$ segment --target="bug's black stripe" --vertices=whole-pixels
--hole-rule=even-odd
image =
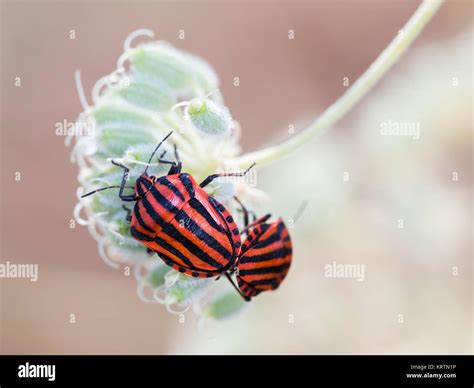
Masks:
[[[156,210],[148,200],[145,196],[142,200],[142,203],[147,213],[153,220],[156,224],[162,227],[165,223],[163,219],[158,213]],[[141,221],[145,224],[144,220]],[[149,227],[148,225],[148,229],[152,229]]]
[[[279,283],[279,279],[273,278],[269,278],[271,279],[263,279],[257,280],[250,282],[251,286],[266,285],[270,285],[274,286],[274,288],[278,287]]]
[[[162,227],[162,232],[166,233],[169,237],[176,240],[182,244],[194,255],[203,261],[217,269],[222,268],[222,264],[219,263],[198,247],[189,240],[174,227],[170,224],[165,222],[162,218],[148,201],[145,197],[142,201],[146,211],[155,222]],[[202,232],[203,236],[198,236],[209,246],[213,248],[220,254],[226,258],[230,258],[232,254],[224,248],[212,237]],[[186,218],[195,226],[187,227],[188,231],[190,229],[193,234],[196,234],[200,229],[195,222],[190,219],[184,211],[182,213],[186,214]],[[190,261],[187,261],[192,268],[197,268],[192,265]],[[184,224],[187,225],[187,220],[184,218]],[[207,236],[209,238],[201,238]],[[165,201],[167,200],[163,197],[162,197]],[[179,218],[177,218],[177,219],[179,223]]]
[[[197,200],[197,199],[193,198],[188,202],[190,206],[200,214],[208,223],[210,225],[219,232],[221,233],[225,233],[226,231],[223,227],[218,224],[217,223],[202,204]]]
[[[223,205],[219,203],[216,199],[211,196],[209,196],[209,199],[214,208],[220,213],[224,211],[225,209]]]
[[[184,196],[182,194],[174,184],[172,183],[167,179],[164,179],[159,182],[171,190],[177,196],[183,201],[185,200]]]
[[[286,270],[290,267],[290,263],[286,263],[278,266],[265,267],[252,269],[243,269],[239,270],[239,276],[250,275],[265,274],[274,273],[278,275],[280,273]]]
[[[153,186],[150,191],[150,192],[158,203],[162,206],[169,211],[173,213],[178,213],[179,209],[173,205],[170,201],[165,198],[162,194],[156,187],[157,186]]]
[[[134,208],[134,215],[141,227],[151,233],[155,234],[155,233],[152,228],[147,225],[140,214],[139,209],[139,205],[137,204]],[[148,214],[150,214],[148,210],[145,205],[145,211],[146,210]],[[146,203],[143,199],[142,201],[142,204],[146,205],[144,204]]]
[[[209,202],[214,209],[218,214],[222,220],[224,222],[225,222],[225,218],[223,212],[226,210],[223,205],[218,202],[214,197],[210,196],[208,196]]]
[[[152,241],[155,239],[152,237],[150,237],[140,232],[133,226],[131,226],[130,231],[131,235],[135,238],[141,241]]]
[[[209,196],[209,200],[211,204],[218,213],[218,214],[223,222],[227,225],[227,229],[226,234],[227,235],[230,242],[234,241],[234,238],[231,233],[229,226],[229,224],[225,222],[224,214],[222,213],[225,209],[223,205],[218,203],[213,197]],[[232,244],[232,258],[233,256],[232,264],[237,260],[236,251],[239,247],[241,243],[240,240],[240,236],[237,226],[232,232],[232,233],[236,231],[239,236],[239,246]]]
[[[283,222],[279,222],[277,227],[277,231],[281,234],[284,231],[285,227],[285,226]]]
[[[187,257],[180,252],[180,251],[158,236],[156,237],[155,237],[154,241],[163,248],[175,256],[179,258],[191,269],[197,269]],[[173,259],[168,257],[168,260],[175,262]],[[159,255],[163,254],[160,251]],[[178,263],[175,264],[179,265]]]
[[[238,285],[241,290],[241,291],[245,292],[248,288],[247,282],[246,284],[240,277],[237,277],[237,281]]]
[[[214,237],[210,235],[205,231],[193,220],[192,220],[184,210],[181,210],[174,218],[183,225],[189,231],[204,242],[208,246],[221,255],[225,258],[232,258],[232,253],[223,247]]]
[[[246,282],[242,279],[239,277],[237,277],[237,281],[240,289],[246,296],[250,296],[250,297],[258,295],[261,291],[257,290],[256,289],[252,287],[252,285]]]
[[[276,233],[275,233],[262,240],[259,239],[255,246],[255,248],[263,248],[268,246],[280,240],[280,236]]]
[[[158,253],[159,256],[165,263],[166,264],[172,267],[174,266],[172,265],[176,265],[177,267],[176,269],[181,273],[187,272],[185,271],[188,269],[178,264],[171,258],[165,254],[160,252],[161,253]]]
[[[140,180],[139,183],[140,187],[140,191],[143,193],[146,193],[149,189],[149,184],[144,184],[146,183],[142,181],[144,180]]]
[[[162,232],[166,233],[168,236],[184,245],[192,254],[196,256],[201,260],[212,266],[217,269],[222,268],[222,264],[216,261],[205,252],[198,247],[191,241],[177,230],[173,225],[167,223],[163,225]]]
[[[146,211],[155,222],[162,227],[162,231],[174,239],[179,236],[181,236],[173,226],[164,222],[163,218],[160,216],[145,197],[142,201]],[[185,256],[178,250],[169,244],[164,240],[157,236],[156,235],[155,241],[165,249],[181,259],[185,263],[192,269],[196,268],[189,259]],[[177,240],[184,245],[189,249],[188,240],[182,237]],[[195,255],[200,258],[202,256]]]
[[[261,225],[257,225],[250,233],[245,241],[244,247],[243,247],[241,251],[241,255],[242,255],[249,250],[249,249],[254,247],[259,241],[258,239],[261,234],[264,234],[261,230]],[[252,233],[255,238],[249,239],[248,238]]]
[[[268,229],[271,226],[267,223],[260,223],[259,225],[261,228],[261,234],[265,233]]]
[[[189,178],[188,174],[184,173],[183,173],[179,175],[179,180],[180,180],[187,191],[190,197],[193,198],[195,193],[194,185],[192,183]]]
[[[217,202],[217,200],[211,196],[209,196],[209,201],[216,211],[217,211],[220,215],[222,211],[226,209],[222,205]]]
[[[249,255],[241,258],[241,262],[243,263],[256,262],[263,262],[261,261],[276,259],[285,257],[288,253],[288,249],[284,248],[280,248],[269,253],[257,255]]]

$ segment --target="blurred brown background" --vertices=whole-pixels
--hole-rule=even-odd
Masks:
[[[399,241],[396,249],[379,236],[364,233],[364,227],[353,218],[331,220],[338,225],[341,239],[321,241],[323,247],[340,247],[339,253],[321,252],[314,239],[319,229],[296,232],[295,241],[312,241],[313,246],[302,243],[287,285],[232,321],[219,323],[212,335],[198,333],[192,312],[184,324],[159,305],[146,305],[136,297],[134,280],[106,266],[98,257],[97,246],[84,227],[69,228],[75,197],[77,167],[69,162],[69,149],[64,147],[64,139],[55,135],[55,122],[75,119],[81,110],[74,86],[73,72],[80,68],[86,93],[98,78],[113,70],[127,34],[140,27],[155,30],[156,37],[205,58],[217,70],[226,104],[243,128],[243,150],[252,150],[286,137],[288,124],[296,122],[298,131],[343,92],[342,77],[355,80],[386,46],[418,6],[418,1],[208,2],[87,2],[2,1],[2,69],[1,136],[2,204],[1,208],[2,262],[39,263],[39,281],[33,284],[26,279],[1,279],[1,351],[8,354],[53,353],[248,353],[467,353],[471,351],[471,310],[470,181],[471,167],[470,128],[472,121],[469,103],[454,111],[452,117],[464,117],[464,127],[458,126],[445,135],[458,139],[448,154],[436,154],[433,158],[446,168],[445,175],[457,168],[465,179],[460,191],[460,213],[434,205],[431,211],[449,217],[453,214],[460,228],[446,230],[457,234],[449,244],[457,249],[444,256],[456,257],[464,275],[459,279],[443,278],[437,271],[451,271],[452,261],[435,268],[437,259],[427,266],[437,275],[432,278],[415,268],[397,267],[398,256],[408,256],[421,241]],[[339,259],[343,249],[347,256],[360,254],[380,259],[386,254],[392,257],[388,288],[392,295],[380,304],[362,303],[364,296],[383,291],[383,285],[354,292],[354,282],[335,282],[321,294],[308,294],[302,284],[327,284],[321,274],[324,263]],[[447,1],[401,63],[429,44],[446,42],[467,30],[472,22],[472,2]],[[337,146],[351,139],[350,131],[364,131],[360,122],[372,106],[365,100],[326,136],[322,144],[328,149],[358,153],[351,145]],[[408,307],[402,302],[412,300],[417,286],[432,294],[418,305]],[[263,190],[268,190],[280,175],[262,177]],[[303,278],[310,265],[317,265],[320,277]],[[396,323],[401,310],[409,317],[405,329]],[[379,241],[379,248],[370,250],[361,241]],[[472,47],[463,53],[472,70]],[[316,145],[306,152],[324,154],[324,147]],[[401,77],[399,63],[387,78]],[[288,329],[288,314],[295,313],[296,323]],[[317,202],[318,186],[306,196]],[[275,208],[289,201],[275,195]],[[233,76],[240,76],[240,88],[232,87]],[[389,305],[393,307],[389,315],[376,315]],[[287,40],[288,29],[295,29],[295,40]],[[186,40],[178,40],[178,30],[185,29]],[[397,159],[385,162],[397,171]],[[373,176],[381,191],[384,179]],[[14,172],[21,172],[21,182],[14,182]],[[76,314],[77,323],[69,324],[70,313]],[[443,160],[457,161],[454,166],[446,166]],[[15,77],[21,77],[21,87],[15,87]],[[316,224],[316,219],[306,219],[304,225]],[[434,60],[425,67],[436,68],[439,64]],[[69,38],[70,30],[75,30],[75,40]],[[448,144],[442,137],[435,144]],[[447,294],[435,294],[444,289],[450,290]],[[361,200],[351,197],[346,204]],[[442,55],[452,56],[449,48]],[[355,303],[345,305],[351,297]],[[288,207],[286,217],[294,207]],[[430,322],[421,319],[429,315]]]

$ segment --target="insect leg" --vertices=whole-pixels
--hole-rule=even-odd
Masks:
[[[241,207],[241,209],[244,215],[244,229],[240,232],[243,233],[248,232],[249,229],[254,227],[261,223],[266,222],[271,216],[271,214],[267,214],[257,219],[255,213],[246,209],[242,202],[235,196],[234,197],[234,198],[238,203]],[[249,214],[251,214],[253,218],[253,219],[252,223],[249,223]]]
[[[241,233],[245,233],[249,231],[252,228],[258,225],[267,221],[271,216],[271,214],[267,214],[255,220],[251,223],[246,226],[241,232]]]
[[[226,272],[225,274],[227,278],[232,285],[239,294],[243,297],[245,301],[249,302],[251,299],[251,298],[244,296],[238,287],[236,285],[232,279],[229,273]]]
[[[159,158],[158,161],[159,163],[164,164],[168,164],[174,166],[176,166],[176,163],[173,161],[171,161]]]
[[[122,209],[126,211],[127,215],[126,214],[126,219],[129,223],[132,219],[132,213],[131,209],[127,208],[126,206],[122,205]]]
[[[242,211],[244,220],[244,227],[246,227],[249,223],[249,215],[252,215],[253,221],[252,219],[253,223],[257,218],[255,212],[253,211],[248,210],[238,198],[239,197],[234,196],[234,198],[241,208],[240,210]]]
[[[111,162],[116,166],[120,167],[124,169],[124,172],[119,192],[119,197],[124,201],[135,201],[137,200],[134,194],[130,195],[124,195],[123,193],[127,180],[128,182],[129,172],[129,168],[112,160]]]
[[[181,171],[181,166],[175,162],[174,161],[170,161],[159,158],[158,161],[158,163],[171,165],[171,167],[167,174],[168,175],[170,175],[178,173]]]
[[[228,177],[232,176],[237,177],[242,177],[246,175],[250,170],[251,168],[255,166],[255,163],[254,163],[246,169],[244,172],[236,173],[228,173],[214,174],[210,175],[206,178],[200,183],[200,187],[204,188],[206,186],[210,183],[215,179],[219,177]]]
[[[177,162],[176,173],[180,173],[182,169],[182,164],[177,148],[176,144],[174,144],[174,155]]]

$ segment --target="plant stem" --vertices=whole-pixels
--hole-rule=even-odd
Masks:
[[[264,166],[285,156],[298,149],[312,139],[323,134],[328,129],[339,120],[360,100],[364,97],[402,55],[434,15],[444,0],[424,0],[397,35],[378,57],[350,88],[305,129],[288,140],[276,145],[239,156],[234,160],[240,168],[245,168],[252,163],[256,162],[259,167]]]

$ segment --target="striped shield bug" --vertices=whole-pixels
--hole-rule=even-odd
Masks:
[[[241,232],[247,234],[242,246],[238,261],[237,274],[237,282],[242,295],[248,300],[256,296],[263,291],[273,290],[277,289],[288,273],[291,264],[292,256],[292,245],[289,233],[281,218],[279,218],[272,222],[266,222],[270,217],[270,213],[248,224],[248,212],[240,202],[243,211],[245,227]]]
[[[229,271],[234,271],[241,246],[241,240],[239,230],[233,218],[224,206],[203,189],[216,178],[226,176],[243,177],[254,165],[250,166],[245,172],[239,173],[215,174],[209,176],[198,185],[191,174],[181,172],[182,164],[175,146],[175,161],[163,160],[164,153],[158,159],[159,163],[171,165],[167,175],[156,177],[147,174],[148,165],[142,175],[138,177],[133,187],[125,185],[128,179],[129,168],[112,160],[113,164],[124,169],[121,185],[101,188],[82,195],[82,198],[110,188],[119,188],[119,196],[122,201],[136,202],[132,210],[128,210],[127,220],[131,222],[130,230],[132,237],[144,244],[149,250],[156,252],[167,265],[188,276],[206,278],[218,276]],[[162,144],[171,134],[170,132],[157,146],[149,158],[148,166]],[[134,188],[134,194],[124,195],[124,188]],[[232,279],[228,277],[234,286]]]

